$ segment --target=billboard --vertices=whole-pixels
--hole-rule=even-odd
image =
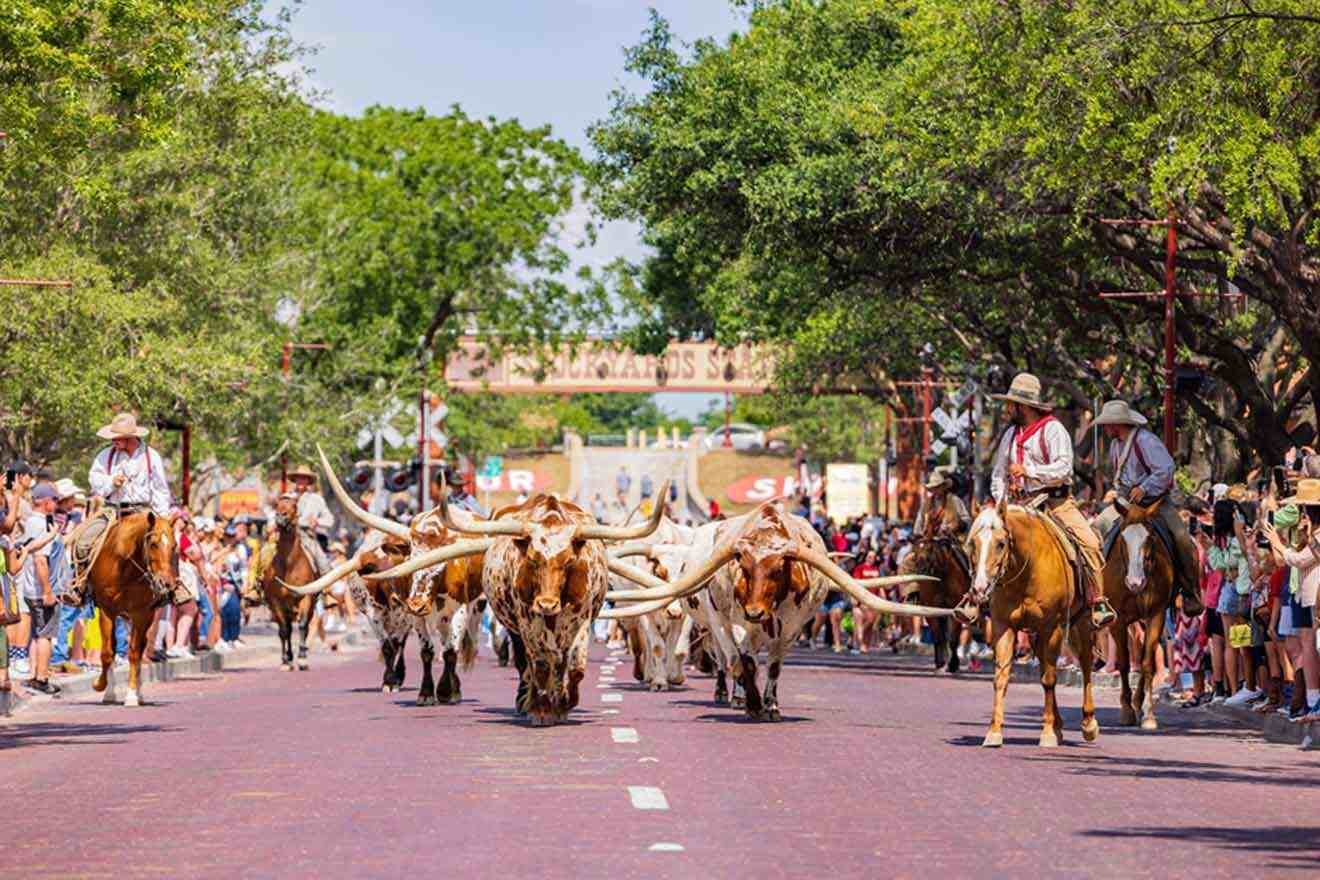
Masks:
[[[867,464],[849,463],[831,463],[826,466],[825,486],[826,504],[829,516],[836,524],[860,515],[870,515],[870,499],[869,472]]]
[[[510,393],[654,392],[667,391],[762,393],[771,378],[772,366],[765,352],[748,346],[722,348],[712,343],[672,342],[662,356],[641,355],[613,347],[603,340],[589,340],[574,349],[566,345],[539,356],[513,353],[495,354],[487,343],[472,337],[461,338],[446,364],[445,377],[450,389]]]

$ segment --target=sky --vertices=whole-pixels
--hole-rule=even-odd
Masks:
[[[516,118],[528,128],[549,124],[555,135],[589,153],[585,129],[608,113],[610,91],[621,85],[637,90],[640,82],[623,72],[623,49],[636,43],[649,22],[649,8],[655,8],[684,42],[704,37],[724,38],[742,26],[741,13],[722,0],[395,0],[306,0],[292,23],[294,37],[319,50],[308,62],[314,87],[328,92],[325,105],[339,113],[356,114],[375,103],[444,113],[455,103],[472,117]],[[596,246],[580,257],[585,264],[600,266],[619,256],[638,259],[643,253],[635,226],[615,222],[601,231]],[[691,418],[706,407],[710,395],[657,394],[661,407]],[[567,218],[570,227],[585,217]]]

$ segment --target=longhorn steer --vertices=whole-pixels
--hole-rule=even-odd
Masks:
[[[509,629],[520,674],[517,702],[519,712],[529,714],[534,727],[560,722],[580,700],[579,686],[585,674],[591,624],[603,605],[608,579],[604,540],[629,540],[643,537],[655,530],[663,511],[660,504],[648,522],[636,527],[609,527],[597,525],[591,515],[573,503],[540,494],[517,507],[502,510],[495,521],[454,523],[443,497],[437,509],[443,524],[452,531],[489,536],[483,539],[458,542],[422,553],[398,568],[373,577],[408,575],[450,560],[484,553],[481,585],[496,618]]]
[[[689,571],[678,583],[640,591],[609,594],[611,599],[636,602],[635,607],[618,610],[611,617],[635,616],[671,599],[702,592],[702,584],[709,578],[705,594],[712,607],[709,626],[720,651],[733,657],[729,670],[744,689],[747,714],[756,719],[780,719],[777,689],[783,659],[799,631],[821,603],[833,582],[857,601],[882,612],[933,617],[951,616],[952,611],[890,602],[868,593],[866,586],[877,586],[921,579],[908,577],[882,578],[859,583],[829,559],[822,539],[805,519],[788,513],[780,503],[770,502],[742,518],[714,524],[713,534],[701,536],[714,539],[715,545],[699,571]],[[769,665],[764,694],[758,689],[756,654],[763,646],[769,650]],[[702,548],[696,544],[689,554],[689,567]]]

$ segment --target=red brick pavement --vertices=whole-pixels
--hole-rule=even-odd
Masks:
[[[1037,749],[1040,688],[1012,686],[1006,747],[996,753],[978,749],[990,707],[989,682],[934,677],[918,660],[800,655],[786,668],[780,691],[785,720],[777,725],[749,723],[734,711],[710,705],[711,680],[695,676],[690,690],[655,695],[634,688],[627,663],[617,667],[618,686],[599,688],[602,651],[596,649],[581,711],[562,727],[533,731],[512,719],[513,676],[485,654],[466,679],[462,705],[417,708],[410,693],[381,694],[379,667],[364,654],[320,662],[307,674],[253,668],[150,687],[139,710],[85,703],[32,711],[0,729],[4,814],[0,876],[207,877],[473,876],[600,877],[789,876],[1242,877],[1320,873],[1320,759],[1219,726],[1200,714],[1168,712],[1166,730],[1156,735],[1114,728],[1118,712],[1102,699],[1100,742],[1080,743],[1077,691],[1064,691],[1069,742],[1053,752]],[[634,809],[627,786],[660,788],[669,810]],[[635,729],[638,743],[614,742],[615,727]],[[650,851],[656,843],[680,845],[683,851]],[[623,693],[622,703],[602,703],[605,693]]]

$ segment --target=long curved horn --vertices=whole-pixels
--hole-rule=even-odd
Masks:
[[[868,589],[899,585],[907,583],[928,582],[939,582],[938,578],[929,575],[909,574],[873,578],[860,580],[853,579],[863,587]]]
[[[420,570],[457,558],[486,552],[496,543],[494,538],[481,539],[457,542],[434,549],[413,557],[397,566],[382,572],[365,575],[363,579],[374,581],[389,580],[410,575]]]
[[[656,545],[639,542],[632,542],[611,548],[607,552],[607,556],[611,559],[619,559],[632,556],[645,556],[649,558],[654,558],[654,549]]]
[[[621,576],[645,585],[647,589],[635,591],[613,591],[607,594],[607,599],[620,601],[641,602],[649,600],[662,600],[661,608],[670,601],[698,592],[706,582],[734,557],[734,550],[730,545],[713,555],[700,566],[671,583],[667,583],[649,574],[612,559],[608,564],[611,571]]]
[[[283,588],[299,596],[309,596],[318,594],[342,578],[358,570],[364,564],[361,556],[356,556],[328,572],[320,578],[306,585],[292,585],[276,579]]]
[[[360,507],[348,494],[338,480],[323,450],[318,443],[316,447],[329,484],[340,503],[351,516],[370,527],[409,541],[412,534],[407,526],[370,513]]]
[[[824,554],[812,549],[803,548],[794,551],[794,556],[801,561],[815,568],[859,602],[876,611],[906,616],[941,617],[950,617],[954,612],[950,609],[942,609],[892,602],[873,595]],[[924,576],[906,576],[901,579],[907,581],[924,579],[934,581],[939,579]]]
[[[484,535],[493,535],[524,536],[526,532],[524,524],[514,521],[479,521],[471,518],[466,525],[460,525],[453,519],[445,493],[443,491],[437,501],[437,507],[442,523],[450,530],[462,533]]]
[[[633,541],[650,535],[657,529],[664,514],[670,482],[667,480],[662,486],[650,518],[645,522],[636,526],[615,527],[600,525],[581,525],[577,527],[577,536],[582,539],[593,539],[613,541]]]

